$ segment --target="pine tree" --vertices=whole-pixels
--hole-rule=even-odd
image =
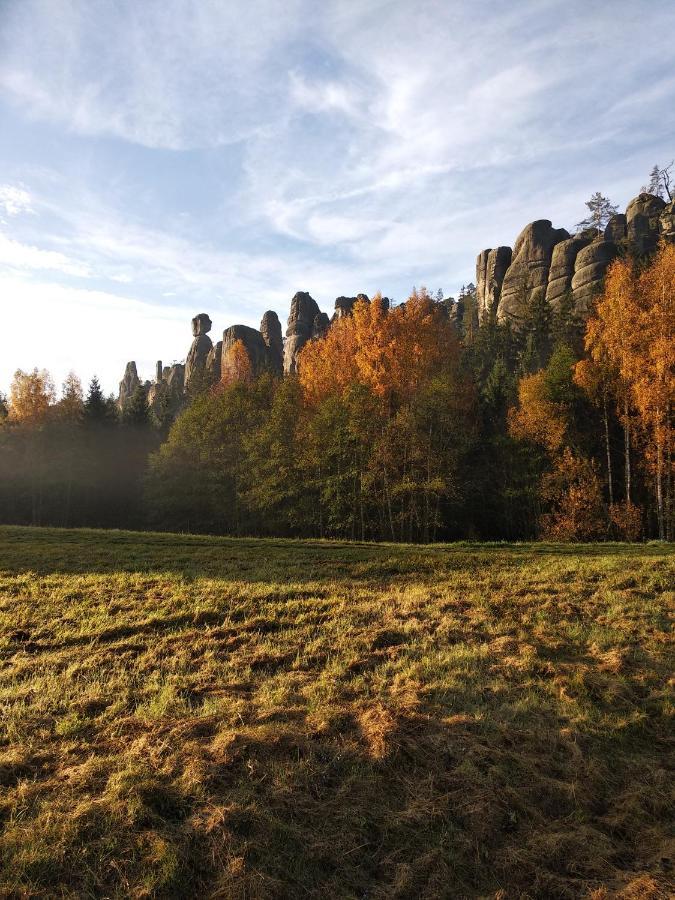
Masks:
[[[102,423],[109,420],[110,411],[108,403],[103,393],[97,376],[94,376],[89,385],[86,399],[84,403],[84,417],[86,422],[91,423]]]
[[[594,229],[598,234],[602,234],[610,218],[618,212],[618,207],[611,203],[609,199],[603,196],[601,192],[595,192],[585,204],[589,211],[589,215],[577,224],[577,228],[581,230],[588,229]]]
[[[150,413],[147,398],[147,392],[143,386],[139,385],[135,390],[129,401],[125,406],[123,414],[123,422],[127,425],[142,428],[149,426],[150,422]]]

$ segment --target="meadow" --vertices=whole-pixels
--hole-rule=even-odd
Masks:
[[[672,545],[400,545],[241,539],[145,533],[0,527],[0,891],[1,897],[428,898],[664,898],[671,895],[675,856],[672,840],[672,646],[670,628],[675,586],[675,552]]]

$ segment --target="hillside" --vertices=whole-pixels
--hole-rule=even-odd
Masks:
[[[216,897],[666,897],[673,861],[668,835],[668,679],[673,669],[667,622],[672,609],[675,557],[669,545],[486,545],[420,546],[233,539],[139,533],[0,528],[1,779],[0,896]]]

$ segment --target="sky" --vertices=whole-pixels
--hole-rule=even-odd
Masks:
[[[284,327],[292,294],[307,289],[329,314],[338,295],[381,292],[399,302],[417,285],[452,295],[475,277],[475,257],[481,249],[511,243],[525,224],[540,217],[570,229],[585,215],[584,202],[598,189],[622,208],[638,193],[654,163],[667,164],[675,155],[675,3],[671,0],[492,0],[94,0],[0,0],[0,391],[6,391],[15,369],[48,368],[58,386],[71,368],[87,383],[96,372],[108,392],[116,391],[127,360],[136,359],[141,377],[152,378],[155,360],[181,361],[189,350],[191,316],[206,311],[213,321],[212,339],[235,322],[258,326],[264,310],[276,309]]]

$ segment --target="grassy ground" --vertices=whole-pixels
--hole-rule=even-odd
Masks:
[[[672,790],[668,768],[673,658],[668,629],[675,581],[674,548],[655,546],[406,546],[243,540],[133,533],[0,528],[0,896],[14,897],[435,898],[667,898],[675,865],[675,849],[668,843]]]

